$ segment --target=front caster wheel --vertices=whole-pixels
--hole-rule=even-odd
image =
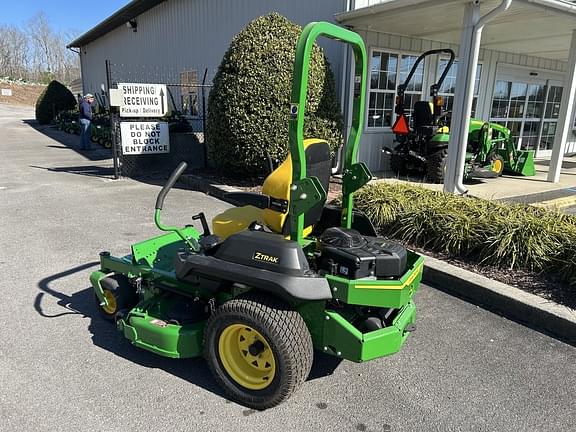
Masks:
[[[220,306],[207,322],[205,333],[204,354],[210,369],[218,383],[232,399],[246,406],[260,410],[273,407],[288,399],[305,380],[310,372],[313,358],[313,347],[310,334],[301,316],[284,303],[274,298],[257,293],[247,293]]]
[[[129,309],[135,306],[138,301],[138,297],[133,287],[125,276],[120,274],[116,274],[105,278],[100,282],[108,305],[100,305],[100,301],[96,295],[94,295],[97,307],[101,315],[108,321],[114,321],[118,311],[125,309]]]

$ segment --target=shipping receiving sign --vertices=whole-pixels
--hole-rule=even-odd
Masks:
[[[129,83],[118,83],[118,90],[122,93],[122,98],[119,110],[121,117],[162,117],[168,113],[167,93],[166,84]]]
[[[164,122],[120,122],[122,145],[122,154],[127,155],[155,154],[164,153],[169,153],[170,149],[168,123]]]

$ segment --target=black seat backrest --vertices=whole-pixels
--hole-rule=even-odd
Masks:
[[[307,177],[317,177],[324,190],[328,193],[330,180],[332,164],[329,145],[325,142],[317,142],[306,147],[305,152],[307,172]],[[326,201],[322,201],[307,212],[304,218],[304,227],[314,226],[320,219]],[[282,232],[287,235],[290,232],[289,219],[287,219]]]
[[[419,101],[414,104],[413,115],[412,113],[413,121],[413,125],[415,132],[422,127],[433,126],[433,117],[431,108],[429,102],[425,101]]]

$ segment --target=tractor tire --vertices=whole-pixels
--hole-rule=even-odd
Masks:
[[[427,161],[427,178],[430,182],[435,183],[443,183],[446,170],[448,151],[447,149],[442,149],[428,156]]]
[[[406,175],[408,172],[405,159],[402,155],[394,153],[393,152],[390,156],[390,168],[392,172],[398,175]]]
[[[311,336],[302,317],[285,303],[269,296],[249,292],[228,301],[220,306],[208,320],[204,335],[204,355],[214,378],[232,400],[251,408],[262,410],[276,406],[290,397],[306,379],[311,369],[313,358],[313,345]]]
[[[503,157],[498,154],[495,154],[491,156],[490,161],[490,170],[494,172],[499,176],[503,175],[504,167],[504,161]]]
[[[101,306],[98,298],[95,294],[96,305],[102,317],[109,321],[114,322],[117,313],[122,310],[130,309],[138,303],[138,296],[134,288],[125,276],[120,274],[116,274],[105,278],[100,282],[105,296],[109,303],[108,306]]]

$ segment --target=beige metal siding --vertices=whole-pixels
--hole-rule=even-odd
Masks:
[[[137,17],[137,33],[123,25],[98,39],[81,48],[82,58],[84,90],[93,92],[99,91],[101,83],[106,83],[105,68],[105,60],[109,59],[113,63],[144,65],[148,69],[152,67],[188,70],[192,67],[201,70],[208,68],[211,76],[219,64],[232,39],[248,22],[257,17],[275,11],[302,25],[315,20],[333,21],[334,14],[345,10],[346,0],[293,0],[289,1],[249,0],[224,1],[219,0],[170,0],[159,5]],[[326,49],[326,53],[338,78],[341,66],[341,48],[337,43],[330,41],[320,43]]]

